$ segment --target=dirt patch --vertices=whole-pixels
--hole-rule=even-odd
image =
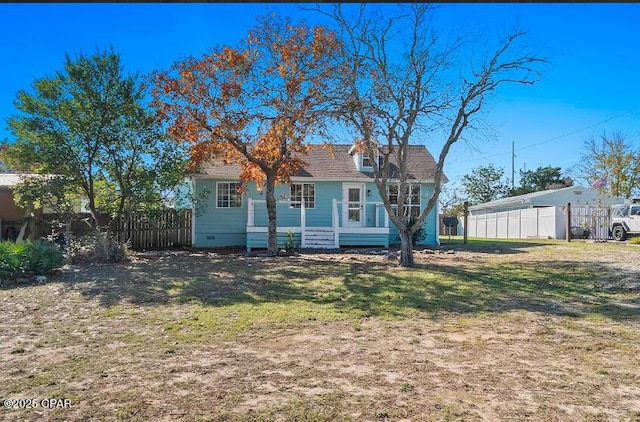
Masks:
[[[188,251],[135,253],[128,263],[70,266],[46,284],[21,284],[0,289],[0,352],[0,396],[11,399],[70,399],[71,408],[2,409],[2,420],[242,420],[383,420],[406,421],[439,420],[559,420],[563,421],[640,419],[640,318],[638,292],[633,283],[638,277],[637,249],[605,244],[567,245],[559,242],[495,243],[485,246],[444,245],[441,251],[416,252],[417,268],[405,271],[378,250],[356,250],[344,254],[310,253],[274,258],[248,255],[238,251]]]

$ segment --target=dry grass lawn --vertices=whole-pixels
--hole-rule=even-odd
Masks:
[[[267,258],[235,252],[188,251],[134,254],[126,264],[69,266],[44,284],[11,284],[0,289],[0,398],[34,400],[38,408],[0,410],[1,421],[151,420],[156,421],[380,421],[640,421],[640,248],[625,244],[545,241],[497,242],[474,240],[465,246],[458,242],[441,247],[456,253],[417,253],[417,268],[403,270],[385,256],[366,253],[306,253],[289,257]],[[71,407],[44,409],[42,399],[69,399]]]

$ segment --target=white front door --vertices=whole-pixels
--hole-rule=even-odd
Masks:
[[[343,186],[342,213],[342,227],[362,227],[364,220],[364,184],[360,183],[344,183]]]

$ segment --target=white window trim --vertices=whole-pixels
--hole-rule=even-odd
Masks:
[[[238,207],[226,206],[219,206],[219,191],[220,193],[219,186],[222,184],[229,184],[233,183],[239,185],[241,184],[241,182],[235,181],[217,181],[216,184],[216,193],[215,198],[216,204],[216,208],[223,209],[238,209],[243,207],[243,196],[244,195],[240,194],[240,206]],[[231,205],[231,201],[229,201],[229,205]]]
[[[289,185],[289,196],[290,202],[292,199],[292,190],[291,192],[292,185],[303,185],[302,192],[302,199],[304,202],[304,185],[312,185],[313,187],[313,207],[310,207],[305,204],[305,208],[308,209],[315,209],[316,197],[316,188],[315,183],[305,182],[291,182]],[[290,208],[299,208],[292,205],[294,204],[290,204]]]
[[[364,163],[364,159],[367,158],[368,160],[368,153],[366,152],[362,152],[358,154],[360,158],[359,162],[360,166],[360,171],[361,171],[366,168],[367,169],[373,169],[373,165],[365,165]],[[373,164],[377,164],[379,169],[380,166],[379,163],[380,158],[380,154],[378,150],[376,148],[375,153],[375,160]]]
[[[362,153],[360,157],[361,159],[361,167],[364,168],[372,168],[372,166],[370,165],[365,165],[365,159],[369,159],[368,154]]]
[[[419,211],[418,216],[422,211],[422,188],[421,183],[409,183],[409,203],[406,205],[411,213],[411,209],[417,207]],[[412,196],[411,192],[414,186],[418,186],[420,191],[418,197],[418,204],[414,204],[412,200]],[[391,203],[391,199],[389,188],[391,186],[388,186],[387,193]],[[396,198],[396,204],[391,204],[391,207],[398,207]],[[399,183],[394,183],[394,185],[399,187]]]

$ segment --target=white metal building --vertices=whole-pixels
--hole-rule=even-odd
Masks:
[[[483,238],[510,238],[521,239],[538,237],[556,239],[564,238],[566,233],[566,204],[570,203],[573,210],[572,217],[572,227],[585,219],[577,218],[583,214],[591,216],[589,228],[600,237],[606,236],[606,213],[603,217],[601,210],[605,207],[626,202],[623,198],[604,195],[595,188],[568,187],[560,189],[542,191],[514,197],[505,198],[470,207],[470,215],[468,221],[468,236]]]
[[[593,188],[571,187],[548,190],[531,193],[523,195],[504,198],[469,207],[470,215],[476,215],[513,210],[557,206],[564,206],[569,203],[573,206],[605,206],[624,203],[624,198],[612,196],[603,193],[597,189]]]

